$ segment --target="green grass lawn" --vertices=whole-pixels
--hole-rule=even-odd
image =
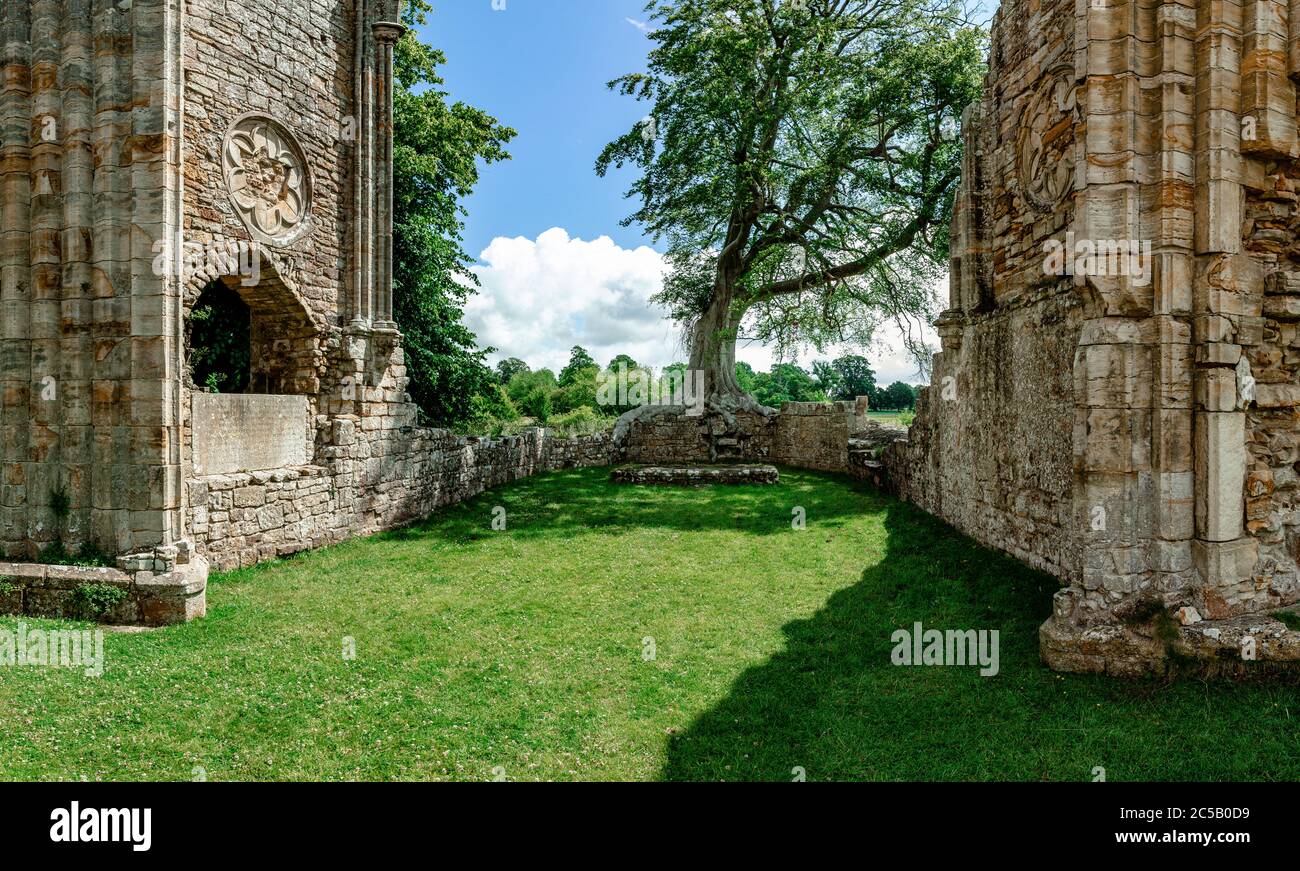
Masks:
[[[214,578],[204,621],[150,632],[108,635],[106,674],[31,668],[0,668],[0,779],[212,779],[788,779],[801,767],[809,779],[1088,779],[1099,765],[1110,779],[1300,779],[1300,697],[1287,686],[1140,682],[1053,674],[1039,663],[1035,639],[1056,582],[969,541],[920,511],[836,477],[787,470],[777,487],[654,489],[610,485],[603,469],[531,479],[442,512],[425,525]],[[928,627],[1000,629],[1001,673],[984,679],[972,668],[892,666],[890,634],[920,619]],[[507,531],[491,531],[493,507],[506,508]],[[790,528],[795,506],[806,509],[807,530]],[[343,658],[344,637],[355,639],[356,659]]]

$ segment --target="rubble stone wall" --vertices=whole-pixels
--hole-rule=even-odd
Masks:
[[[963,116],[964,162],[953,218],[949,306],[937,323],[943,346],[908,441],[887,448],[883,463],[898,491],[985,542],[1052,572],[1066,582],[1041,633],[1043,656],[1055,668],[1131,675],[1173,660],[1171,644],[1193,659],[1220,656],[1222,639],[1241,637],[1239,618],[1261,619],[1300,600],[1300,273],[1296,83],[1300,80],[1300,8],[1271,0],[1081,3],[1006,0],[995,19],[984,97]],[[1182,622],[1181,635],[1160,631],[1161,614]],[[1270,650],[1293,651],[1286,638]]]
[[[1067,195],[1073,183],[1078,117],[1059,108],[1059,98],[1074,99],[1074,2],[1031,3],[1011,0],[1002,4],[992,39],[986,97],[962,119],[967,148],[954,220],[950,307],[939,324],[945,350],[935,356],[930,387],[923,392],[908,440],[888,447],[882,455],[889,479],[903,497],[940,516],[983,544],[1004,550],[1067,581],[1080,577],[1082,555],[1074,527],[1074,362],[1083,320],[1083,296],[1070,278],[1043,274],[1043,241],[1060,236],[1075,218],[1075,205]],[[1030,134],[1038,151],[1038,174],[1031,173],[1025,140]]]
[[[764,414],[744,410],[733,415],[733,422],[714,412],[688,417],[677,408],[647,409],[647,413],[631,422],[618,444],[622,460],[630,463],[663,464],[737,462],[765,460],[795,467],[842,473],[849,471],[848,440],[869,426],[866,397],[853,401],[783,403],[779,412]]]
[[[246,473],[194,477],[188,481],[189,529],[198,551],[218,570],[227,570],[399,526],[498,486],[548,471],[611,465],[614,455],[608,434],[563,438],[538,429],[517,436],[494,438],[459,437],[443,430],[418,428],[388,431],[366,431],[360,418],[343,416],[329,419],[318,456],[324,464]]]

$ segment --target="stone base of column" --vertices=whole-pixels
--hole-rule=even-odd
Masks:
[[[109,625],[158,626],[172,625],[203,617],[206,612],[206,587],[209,569],[207,561],[201,556],[191,555],[186,563],[174,565],[166,570],[65,566],[28,563],[0,563],[0,615],[86,620]]]
[[[1129,678],[1156,676],[1163,677],[1300,678],[1300,631],[1289,628],[1285,622],[1271,615],[1253,615],[1220,620],[1196,620],[1184,626],[1176,616],[1163,611],[1143,624],[1113,623],[1082,627],[1053,616],[1040,627],[1040,655],[1052,670],[1074,673],[1092,673]],[[1300,622],[1300,606],[1293,606],[1279,613],[1292,612]]]

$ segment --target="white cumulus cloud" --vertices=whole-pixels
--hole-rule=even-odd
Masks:
[[[481,254],[474,268],[482,286],[466,306],[465,321],[482,345],[498,348],[493,361],[508,357],[522,358],[533,368],[549,367],[557,372],[567,363],[572,346],[582,345],[601,366],[622,352],[645,364],[660,367],[685,358],[680,346],[680,332],[663,311],[648,300],[662,288],[664,258],[648,246],[625,250],[605,236],[589,241],[570,237],[564,229],[552,228],[535,239],[496,237]]]
[[[650,298],[661,290],[665,266],[664,256],[645,245],[631,250],[618,246],[606,235],[590,241],[572,237],[558,226],[540,234],[537,239],[496,237],[480,255],[474,270],[482,286],[465,307],[465,323],[476,335],[480,344],[498,349],[489,358],[492,363],[507,357],[519,357],[535,369],[545,367],[558,373],[568,361],[572,346],[582,345],[601,366],[622,352],[643,364],[658,368],[687,358],[679,329]],[[876,344],[864,354],[876,369],[878,383],[920,380],[896,330],[883,328]],[[772,348],[741,342],[736,357],[765,372],[775,361]],[[846,353],[863,353],[861,349],[835,348],[820,356],[830,358]],[[809,369],[813,356],[806,352],[796,362]],[[937,345],[932,330],[925,330],[926,339]]]

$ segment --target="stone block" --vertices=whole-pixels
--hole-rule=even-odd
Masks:
[[[1245,415],[1240,413],[1197,413],[1195,422],[1196,476],[1196,524],[1198,537],[1208,541],[1228,541],[1237,539],[1241,535],[1244,507],[1243,491],[1246,463],[1245,442]]]

